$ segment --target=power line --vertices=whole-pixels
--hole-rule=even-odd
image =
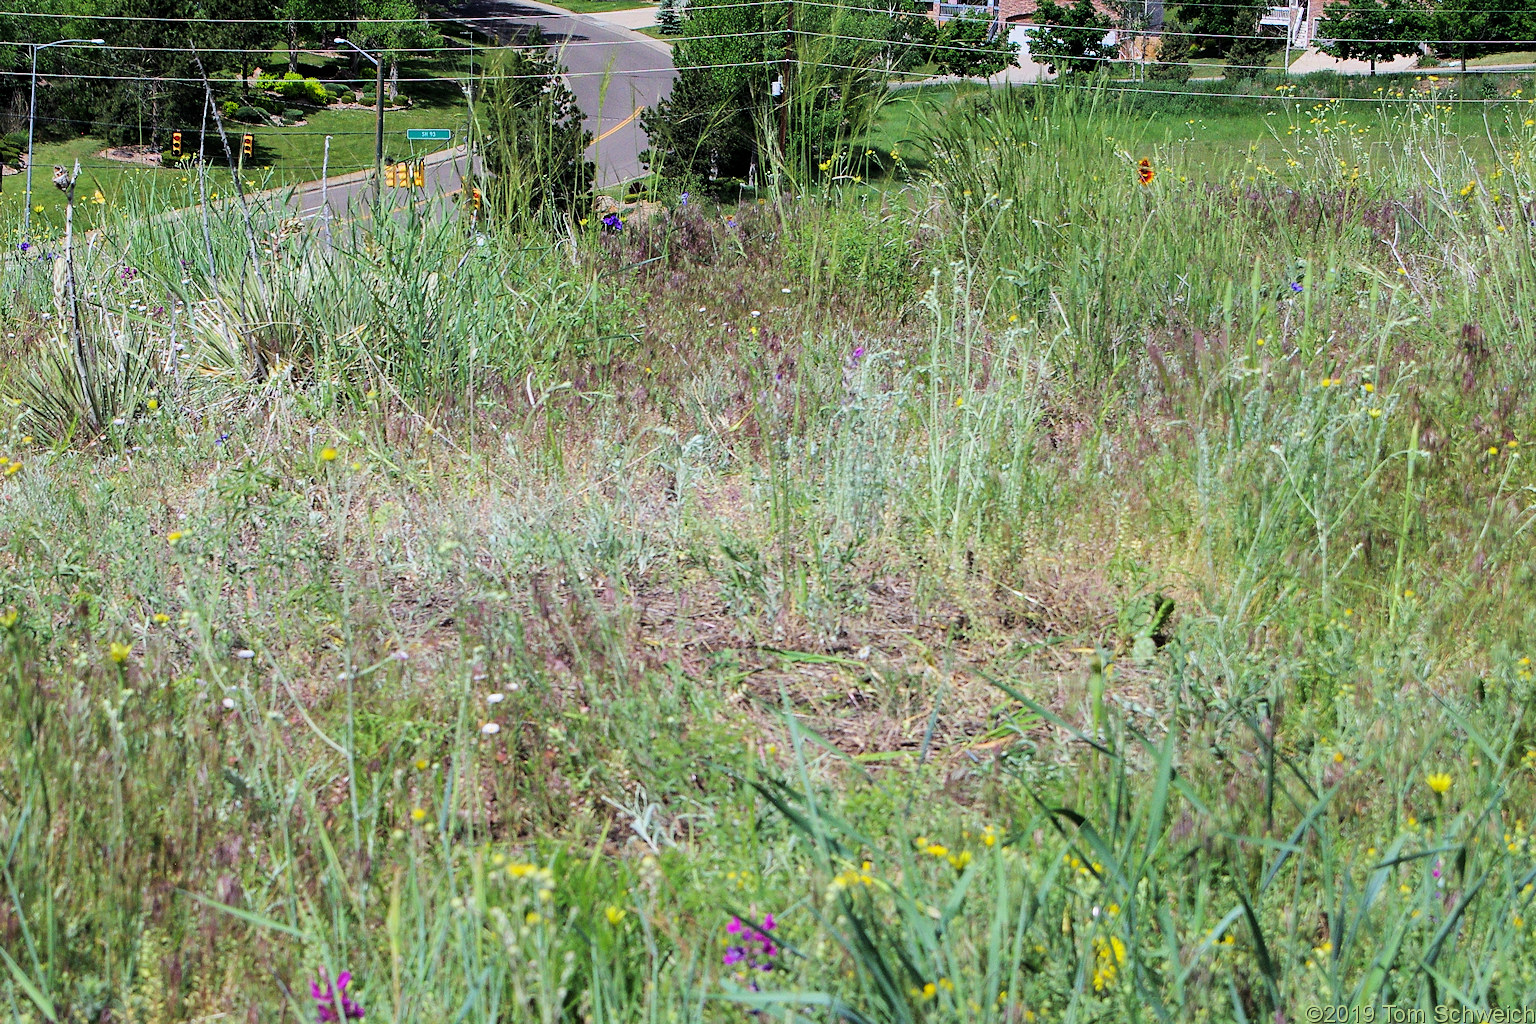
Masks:
[[[537,44],[530,43],[490,45],[470,43],[444,46],[396,47],[386,51],[404,58],[449,54],[470,56],[491,51],[526,52],[569,49],[590,46],[613,47],[632,45],[654,46],[649,38],[622,38],[613,40],[569,39]],[[107,51],[181,54],[264,56],[280,60],[289,52],[315,57],[342,57],[345,52],[321,47],[302,47],[291,52],[279,47],[203,47],[96,44],[81,41],[57,44],[58,50]],[[889,45],[918,46],[934,49],[970,50],[974,47],[882,37],[824,33],[803,29],[775,28],[758,30],[679,36],[676,44],[788,34],[814,36]],[[1278,35],[1104,28],[1027,23],[1031,27],[1082,35],[1118,33],[1133,37],[1241,40],[1279,40]],[[1350,37],[1329,35],[1328,41],[1351,43],[1380,43],[1403,42],[1464,46],[1506,45],[1512,47],[1536,45],[1536,39],[1499,38],[1495,39]],[[793,0],[796,4],[851,10],[840,5],[809,0]],[[747,0],[742,6],[781,4],[789,0]],[[33,44],[12,40],[0,40],[0,45],[27,49]],[[363,79],[328,79],[324,82],[371,81]],[[0,70],[0,74],[24,74],[18,70]],[[431,78],[398,79],[398,81],[427,81]],[[65,77],[63,73],[50,72],[51,77]]]
[[[0,11],[0,17],[82,21],[98,21],[192,25],[354,25],[361,29],[398,25],[439,24],[477,25],[487,23],[497,24],[535,19],[592,17],[592,13],[560,10],[537,10],[527,15],[439,16],[424,15],[406,18],[265,18],[165,17],[20,11]],[[933,8],[926,4],[915,10],[893,10],[889,7],[861,7],[829,0],[793,0],[797,5],[836,8],[856,13],[928,15]],[[1169,0],[1169,6],[1184,9],[1241,9],[1258,11],[1274,4],[1247,2],[1239,0]],[[1435,13],[1442,16],[1473,14],[1530,14],[1530,8],[1490,9],[1478,7],[1443,7],[1436,7]],[[706,8],[785,6],[790,0],[735,0],[726,4],[700,4]]]

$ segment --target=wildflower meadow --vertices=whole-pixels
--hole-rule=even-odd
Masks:
[[[1492,1020],[1536,1005],[1536,469],[1536,129],[1528,96],[1469,101],[1455,85],[1408,78],[1353,101],[1276,93],[1251,101],[1252,146],[1211,146],[1206,107],[1157,108],[1170,133],[1140,130],[1150,113],[1103,84],[953,90],[891,140],[845,145],[803,180],[784,176],[722,199],[699,191],[508,223],[461,204],[307,222],[264,193],[220,205],[195,198],[207,182],[158,179],[94,208],[94,229],[12,245],[0,265],[0,1019],[20,1022],[988,1022]]]

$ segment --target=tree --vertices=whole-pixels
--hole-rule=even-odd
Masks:
[[[334,22],[324,20],[333,15],[334,5],[322,0],[278,0],[274,14],[282,19],[288,54],[288,70],[292,73],[299,73],[298,52],[305,43],[323,43],[328,49],[336,35]]]
[[[426,18],[424,6],[419,0],[358,0],[354,8],[356,25],[348,37],[385,62],[387,98],[392,102],[398,98],[400,62],[410,51],[440,45],[441,35]]]
[[[1032,39],[1031,52],[1034,59],[1047,64],[1060,73],[1095,69],[1115,56],[1117,47],[1104,41],[1111,24],[1110,19],[1099,11],[1093,0],[1078,0],[1069,7],[1064,7],[1051,0],[1041,0],[1036,13],[1041,26]]]
[[[477,110],[484,119],[485,136],[481,148],[490,177],[487,189],[493,208],[510,220],[543,213],[568,211],[590,188],[595,166],[583,156],[593,137],[585,128],[574,94],[561,78],[565,70],[547,47],[537,28],[519,46],[496,56],[483,80],[483,90]]]
[[[1319,47],[1326,53],[1337,58],[1367,60],[1374,75],[1378,59],[1384,61],[1417,53],[1427,28],[1424,10],[1410,0],[1348,0],[1345,4],[1330,7],[1320,30],[1329,36]]]
[[[67,36],[106,36],[107,48],[57,48],[44,51],[40,68],[91,77],[53,79],[46,91],[39,89],[39,122],[58,130],[95,130],[115,144],[139,144],[164,149],[172,131],[200,126],[206,98],[198,62],[211,78],[249,64],[250,55],[238,51],[260,48],[265,25],[245,23],[244,19],[271,17],[263,0],[202,0],[194,4],[176,0],[112,0],[105,11],[121,19],[107,22],[88,20],[70,24]],[[64,28],[56,23],[48,25],[50,32]]]
[[[1224,56],[1233,64],[1252,64],[1252,50],[1259,34],[1261,11],[1267,4],[1236,1],[1222,3],[1213,3],[1202,0],[1173,5],[1173,15],[1189,34],[1198,53]],[[1271,44],[1263,43],[1267,53]]]
[[[657,13],[657,25],[662,33],[668,35],[678,35],[682,30],[682,19],[681,0],[661,0]]]
[[[938,31],[932,59],[942,74],[961,76],[979,76],[988,77],[1016,64],[1018,45],[1009,41],[1006,31],[999,31],[996,20],[983,14],[969,14],[947,20]]]
[[[1536,0],[1447,0],[1425,19],[1433,26],[1436,50],[1461,61],[1463,72],[1470,57],[1517,48],[1516,44],[1536,38]]]

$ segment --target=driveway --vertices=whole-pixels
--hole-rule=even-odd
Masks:
[[[568,82],[596,140],[587,155],[595,161],[599,187],[630,181],[644,174],[638,155],[649,145],[639,125],[638,112],[668,95],[676,76],[668,44],[609,20],[615,16],[578,15],[531,0],[467,0],[447,6],[444,12],[505,43],[513,42],[536,25],[553,45],[566,47],[561,58],[568,70]]]

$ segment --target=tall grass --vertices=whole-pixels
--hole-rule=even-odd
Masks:
[[[470,223],[443,209],[334,224],[331,246],[273,202],[252,210],[259,274],[241,213],[118,211],[80,258],[84,319],[105,358],[84,382],[51,354],[61,338],[50,263],[29,256],[0,270],[19,355],[0,378],[9,405],[0,452],[0,744],[1,1013],[16,1021],[312,1019],[309,981],[352,973],[349,993],[378,1021],[1053,1020],[1294,1019],[1310,1006],[1489,1007],[1532,1003],[1532,689],[1527,396],[1530,126],[1490,123],[1494,169],[1469,161],[1429,102],[1368,137],[1303,103],[1274,128],[1287,161],[1268,169],[1250,152],[1206,168],[1136,140],[1122,102],[1102,92],[1038,89],[963,98],[925,131],[931,176],[883,196],[809,182],[773,206],[668,209],[614,231]],[[733,917],[771,937],[774,953],[733,959]],[[86,434],[79,383],[109,397],[110,419]]]

